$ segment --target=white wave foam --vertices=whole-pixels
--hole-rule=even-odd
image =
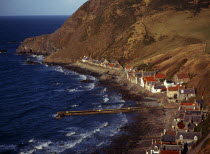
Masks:
[[[75,89],[68,89],[69,92],[75,92],[77,90]]]
[[[87,90],[89,90],[89,91],[95,88],[95,83],[90,83],[87,87],[86,85]]]
[[[31,142],[30,143],[34,142],[34,139],[32,139],[27,142]]]
[[[83,80],[87,80],[87,76],[85,75],[79,75],[79,78]]]
[[[60,66],[54,66],[53,69],[58,72],[64,73],[65,75],[74,74],[73,72],[64,68]]]
[[[116,129],[123,125],[127,122],[126,116],[123,114],[118,114],[117,116],[117,120],[118,118],[122,119],[117,122],[119,123],[114,123],[104,122],[100,124],[99,125],[99,126],[87,132],[86,131],[86,130],[82,128],[74,127],[65,128],[64,130],[58,132],[65,133],[65,136],[70,140],[64,141],[59,141],[55,142],[51,141],[37,141],[33,139],[29,140],[30,141],[34,141],[28,143],[29,145],[20,151],[23,152],[20,154],[27,154],[38,153],[42,153],[44,150],[44,153],[61,153],[68,149],[74,148],[74,147],[79,145],[80,143],[83,147],[83,145],[86,145],[85,140],[89,138],[92,138],[96,133],[101,136],[102,135],[106,137],[115,135],[119,130],[120,129]],[[97,147],[102,146],[103,144],[107,144],[110,142],[106,141],[101,141],[103,140],[98,141],[97,139],[94,139]],[[83,152],[84,150],[80,151]]]
[[[33,139],[33,142],[29,142],[29,143],[33,144],[28,146],[30,147],[27,147],[20,152],[20,154],[31,154],[38,150],[42,150],[42,149],[46,150],[50,149],[50,147],[53,143],[50,141],[41,141],[35,142],[33,138],[32,141]]]
[[[74,108],[80,106],[76,104],[73,105],[69,106],[72,108]]]
[[[69,132],[64,136],[69,137],[73,135],[77,133],[75,132]]]
[[[107,97],[106,96],[103,100],[104,103],[108,102],[110,99]]]
[[[100,105],[96,106],[99,108],[96,109],[101,108],[103,107]]]
[[[118,95],[113,95],[112,97],[111,95],[111,100],[114,102],[122,103],[126,102],[122,99],[122,97]]]
[[[16,147],[16,145],[0,145],[0,151],[5,150],[14,150]]]
[[[64,73],[64,71],[62,67],[61,66],[57,66],[55,69],[55,71],[59,72]]]
[[[108,91],[107,90],[107,88],[105,88],[101,91],[104,92]]]
[[[54,115],[50,115],[51,117],[56,118],[57,114],[52,114]]]
[[[108,126],[109,124],[110,123],[107,122],[103,123],[97,128],[89,132],[85,133],[82,133],[78,135],[81,137],[72,143],[73,142],[65,142],[64,147],[63,145],[63,150],[61,151],[58,152],[62,152],[66,150],[67,149],[73,148],[74,147],[78,144],[80,143],[87,138],[91,137],[93,135],[98,132],[103,128]],[[76,134],[76,132],[72,131],[68,133],[67,132],[66,136],[67,134],[71,136]],[[74,129],[74,128],[75,127],[71,128]],[[76,128],[77,130],[79,129],[77,128]],[[71,129],[70,127],[69,129]]]
[[[36,58],[37,61],[42,62],[45,58],[45,56],[41,55],[36,55],[32,54],[31,57]]]
[[[107,126],[108,126],[109,123],[107,122],[102,123],[98,128],[97,128],[92,131],[88,132],[84,134],[80,134],[80,136],[83,138],[81,139],[85,139],[92,136],[94,134],[98,132],[103,128]]]
[[[93,76],[88,76],[89,79],[93,81],[96,81],[96,78]]]
[[[39,150],[44,148],[49,147],[49,146],[52,142],[51,141],[47,141],[47,142],[40,143],[39,145],[33,147],[36,149],[40,149]]]
[[[60,89],[56,90],[52,90],[54,91],[59,92],[67,91],[64,89]]]
[[[68,92],[72,93],[75,92],[79,92],[83,90],[78,90],[77,88],[75,89],[68,89],[67,88]]]
[[[102,142],[96,145],[97,147],[101,146],[104,142]]]

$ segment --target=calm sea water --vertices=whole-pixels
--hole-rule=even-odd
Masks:
[[[34,16],[32,17],[0,17],[0,49],[5,49],[9,52],[0,54],[0,153],[77,153],[90,153],[102,147],[109,145],[113,136],[119,134],[119,128],[127,123],[127,119],[125,114],[79,116],[69,117],[65,117],[60,120],[55,119],[55,115],[57,111],[70,110],[85,110],[94,109],[119,108],[125,104],[132,104],[132,102],[125,102],[118,93],[106,87],[99,85],[97,79],[91,76],[79,74],[65,69],[59,66],[37,65],[27,65],[25,62],[30,59],[41,62],[45,57],[33,55],[29,56],[16,55],[15,51],[20,44],[25,38],[45,34],[51,33],[61,26],[64,21],[69,17],[65,16],[46,16],[38,17]],[[94,81],[92,83],[82,83],[81,81],[88,78]]]

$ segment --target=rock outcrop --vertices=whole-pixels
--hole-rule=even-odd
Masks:
[[[28,60],[27,59],[26,64],[32,65],[36,65],[41,63],[34,61]]]

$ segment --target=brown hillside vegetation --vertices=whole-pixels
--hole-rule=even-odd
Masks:
[[[51,63],[69,63],[74,62],[84,56],[84,55],[99,59],[106,58],[110,60],[114,59],[119,61],[123,65],[130,64],[139,65],[150,60],[156,64],[154,65],[171,76],[177,72],[189,72],[192,78],[189,86],[197,88],[201,91],[205,89],[206,98],[209,97],[209,87],[206,85],[210,84],[209,78],[210,70],[209,64],[210,44],[210,16],[209,1],[205,0],[200,0],[198,4],[194,4],[191,0],[116,0],[89,0],[74,13],[63,25],[60,29],[51,34],[26,39],[18,49],[16,53],[26,53],[45,54],[49,56],[44,61]]]
[[[209,95],[210,89],[210,87],[208,83],[210,83],[210,55],[209,55],[205,53],[206,45],[207,44],[198,43],[200,44],[195,44],[177,48],[173,50],[169,50],[168,52],[154,56],[153,57],[143,61],[145,62],[143,63],[150,63],[154,64],[154,68],[158,69],[162,72],[166,73],[168,77],[172,78],[174,74],[179,73],[188,73],[190,76],[191,80],[188,84],[187,86],[193,88],[197,88],[198,96],[203,92],[205,92],[205,94],[206,98],[210,99]]]

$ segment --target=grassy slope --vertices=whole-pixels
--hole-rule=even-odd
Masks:
[[[16,52],[30,52],[42,54],[49,54],[45,61],[55,63],[68,63],[73,62],[86,55],[99,59],[104,58],[111,60],[118,60],[122,65],[131,64],[136,66],[149,61],[156,63],[156,67],[168,73],[169,77],[178,72],[187,72],[191,74],[192,80],[188,86],[197,88],[201,91],[205,91],[206,95],[210,93],[208,85],[210,83],[209,70],[210,72],[209,63],[210,43],[210,22],[209,18],[210,14],[210,9],[202,9],[200,13],[195,14],[195,10],[183,1],[177,0],[152,0],[150,4],[146,5],[143,0],[94,0],[90,0],[77,11],[65,22],[63,26],[52,34],[33,38],[26,39]],[[189,46],[196,43],[198,45]],[[205,48],[202,44],[207,44]]]
[[[208,20],[210,15],[210,9],[204,9],[197,15],[195,17],[191,11],[181,11],[177,12],[173,10],[162,12],[151,16],[144,19],[143,21],[151,35],[155,38],[155,42],[145,46],[140,49],[137,49],[137,58],[130,63],[137,66],[143,63],[154,63],[156,68],[161,70],[163,72],[167,73],[170,78],[176,73],[186,72],[190,74],[191,78],[192,78],[188,86],[193,88],[197,88],[198,92],[198,96],[203,90],[205,93],[205,97],[209,102],[210,98],[209,94],[210,92],[210,87],[208,86],[210,83],[210,43],[210,36],[208,32],[210,29],[210,20]]]

